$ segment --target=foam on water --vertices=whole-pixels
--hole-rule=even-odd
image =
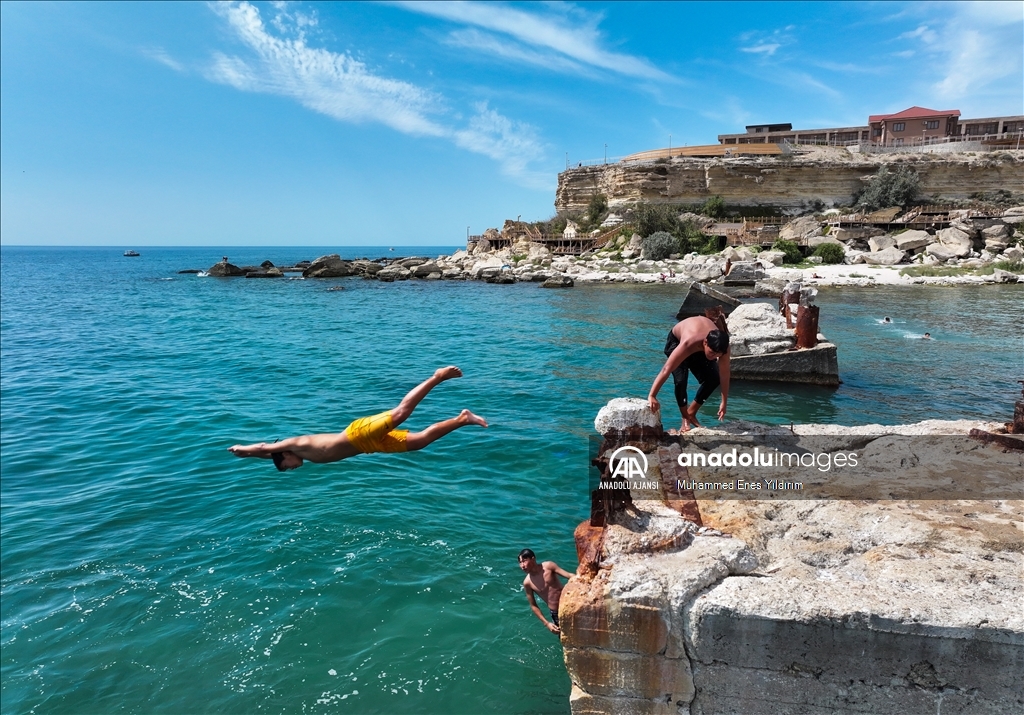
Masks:
[[[614,396],[644,396],[664,358],[660,350],[681,298],[678,286],[578,286],[570,291],[544,291],[531,284],[499,286],[476,282],[260,281],[175,276],[179,269],[213,265],[227,252],[237,264],[312,259],[328,249],[148,249],[143,257],[125,261],[118,249],[4,249],[0,284],[0,536],[3,550],[0,643],[4,712],[323,712],[356,705],[359,712],[565,712],[569,688],[558,644],[525,607],[516,555],[526,545],[571,570],[576,566],[572,530],[587,514],[587,441],[597,409]],[[729,417],[779,422],[894,423],[938,417],[1007,418],[1021,366],[1019,288],[993,286],[956,289],[822,289],[821,330],[838,345],[843,384],[838,390],[736,383],[729,397]],[[225,447],[289,434],[342,429],[351,418],[385,409],[442,364],[460,364],[466,375],[433,390],[407,424],[415,430],[468,407],[490,419],[490,429],[462,428],[421,453],[366,456],[281,474],[266,460],[238,460]],[[928,345],[906,343],[901,332],[942,336]],[[899,311],[902,325],[880,331],[875,319]],[[670,393],[662,394],[669,426],[674,415]],[[343,257],[374,256],[369,249],[351,249]],[[396,252],[437,256],[440,249]]]

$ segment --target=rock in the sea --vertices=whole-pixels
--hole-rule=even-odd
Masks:
[[[994,269],[993,278],[995,283],[1016,283],[1020,280],[1017,274],[997,268],[998,269]]]
[[[487,283],[503,285],[508,285],[516,282],[514,276],[508,272],[503,272],[495,275],[489,276],[485,279]]]
[[[432,261],[424,261],[414,265],[410,270],[413,277],[418,278],[426,278],[432,273],[436,273],[440,274],[440,269],[436,263]],[[410,267],[403,262],[403,267]]]
[[[185,269],[177,272],[179,274],[192,274],[194,275],[203,272],[199,269]]]
[[[393,264],[382,269],[375,275],[379,280],[385,282],[393,282],[397,280],[408,280],[412,274],[410,270],[399,264]]]
[[[246,271],[241,268],[226,261],[221,261],[210,268],[207,272],[207,276],[218,277],[241,277],[246,275]]]
[[[303,277],[310,278],[323,278],[344,277],[353,275],[354,271],[350,262],[342,260],[338,254],[330,254],[328,255],[319,257],[312,262],[302,273]]]
[[[968,232],[964,231],[959,228],[949,227],[938,231],[936,237],[941,245],[948,249],[953,251],[954,255],[958,257],[965,257],[971,252],[972,244],[971,237]]]
[[[786,327],[785,317],[779,313],[777,307],[767,303],[747,303],[739,306],[726,318],[730,333],[730,348],[732,356],[759,355],[787,350],[793,347],[796,341],[794,331]]]
[[[283,272],[272,265],[264,270],[246,272],[245,277],[247,278],[274,278],[283,277]]]
[[[871,265],[895,265],[904,260],[906,254],[894,246],[891,246],[877,252],[864,254],[864,262]]]
[[[909,251],[926,247],[936,239],[933,236],[922,230],[909,230],[895,236],[896,246],[900,251]]]
[[[268,269],[273,268],[276,266],[269,260],[264,260],[259,266],[265,270]]]
[[[543,288],[570,288],[574,286],[574,282],[573,279],[567,276],[552,276],[543,281],[540,287]]]

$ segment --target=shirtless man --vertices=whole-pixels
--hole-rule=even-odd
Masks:
[[[355,455],[377,452],[400,452],[420,450],[441,437],[461,427],[472,424],[487,427],[486,420],[465,409],[458,416],[432,425],[423,431],[413,433],[395,428],[404,422],[433,387],[446,380],[461,377],[462,373],[458,367],[451,366],[437,369],[433,376],[408,393],[396,408],[376,415],[355,420],[342,432],[294,437],[272,443],[260,443],[246,446],[236,445],[227,449],[239,457],[271,458],[280,472],[300,467],[305,460],[316,463],[327,463],[339,461]]]
[[[656,395],[671,374],[673,378],[675,397],[682,416],[681,432],[687,431],[693,426],[700,426],[696,416],[697,412],[714,390],[720,385],[722,394],[718,420],[725,419],[730,381],[730,364],[729,335],[723,315],[718,315],[715,320],[701,316],[688,318],[676,324],[669,333],[664,352],[668,358],[652,385],[648,399],[650,409],[657,414],[661,408]],[[687,382],[689,371],[699,380],[699,386],[693,402],[687,405]]]
[[[523,549],[519,555],[519,567],[528,574],[522,583],[531,609],[549,631],[557,635],[561,633],[558,623],[558,609],[563,586],[558,576],[571,579],[574,575],[558,567],[556,563],[548,561],[538,564],[534,552],[529,549]],[[535,599],[535,592],[547,603],[552,622],[548,622],[545,618]]]

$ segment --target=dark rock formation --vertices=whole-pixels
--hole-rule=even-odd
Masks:
[[[226,261],[221,261],[208,269],[207,274],[213,277],[239,277],[247,275],[245,270]]]
[[[552,276],[543,282],[540,287],[543,288],[567,288],[574,287],[574,283],[573,279],[567,276]]]
[[[354,274],[351,262],[342,260],[338,254],[332,254],[316,258],[303,272],[303,277],[312,278],[323,278],[346,277]]]

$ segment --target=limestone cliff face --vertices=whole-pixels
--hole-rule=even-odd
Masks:
[[[677,158],[665,163],[621,163],[569,169],[559,175],[555,206],[557,211],[584,211],[593,195],[603,192],[612,208],[638,201],[690,204],[700,203],[712,196],[721,196],[726,204],[738,206],[770,205],[795,211],[811,208],[816,201],[829,205],[849,205],[864,186],[865,179],[876,173],[880,165],[897,163],[911,165],[920,174],[922,195],[953,199],[968,199],[973,193],[1008,190],[1015,194],[1024,194],[1024,151],[947,156],[913,155],[852,155],[840,149],[829,152],[819,151],[807,156],[707,159]]]
[[[1024,711],[1024,612],[1024,500],[894,501],[823,499],[700,500],[697,520],[684,520],[678,499],[666,498],[663,486],[683,476],[673,466],[680,447],[664,437],[648,455],[651,466],[644,490],[632,490],[633,506],[612,516],[604,529],[581,524],[576,534],[581,567],[564,591],[559,612],[566,665],[573,684],[570,704],[573,715],[705,715],[725,713],[999,713]],[[931,421],[917,425],[882,428],[892,435],[965,434],[972,428],[995,429],[995,425]],[[862,440],[870,429],[798,425],[796,433]],[[707,434],[745,434],[764,427],[736,422]],[[992,446],[979,446],[964,457],[973,459]],[[1013,468],[1024,473],[1024,453]]]

